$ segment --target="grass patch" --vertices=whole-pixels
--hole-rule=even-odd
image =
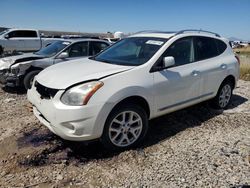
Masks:
[[[250,46],[247,47],[237,48],[234,49],[234,52],[239,53],[241,55],[249,55],[250,57]]]
[[[242,62],[241,61],[240,68],[240,79],[241,79],[245,80],[250,81],[250,63]]]

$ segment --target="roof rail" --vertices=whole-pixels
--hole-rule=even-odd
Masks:
[[[145,31],[140,31],[133,34],[147,33],[162,33],[165,34],[163,33],[168,34],[174,34],[178,32],[174,31],[166,31],[152,30],[143,30]]]
[[[196,32],[200,33],[200,32],[212,34],[216,36],[217,37],[222,37],[218,34],[213,32],[203,30],[199,29],[201,30],[193,29],[188,29],[186,30],[182,30],[176,33],[175,35],[184,34],[182,33],[189,32]]]

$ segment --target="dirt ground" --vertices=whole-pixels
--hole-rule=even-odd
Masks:
[[[233,101],[228,110],[222,111],[214,110],[205,103],[176,112],[151,121],[149,133],[143,146],[136,149],[119,153],[112,153],[107,151],[97,142],[87,144],[67,142],[54,135],[39,123],[27,107],[28,103],[25,92],[11,89],[0,89],[0,187],[232,187],[245,184],[250,186],[250,82],[239,81],[237,88],[234,92]]]

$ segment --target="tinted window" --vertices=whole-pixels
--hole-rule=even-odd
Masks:
[[[103,42],[90,42],[90,55],[94,55],[105,49],[105,48],[109,45]]]
[[[218,55],[217,46],[216,42],[213,38],[205,37],[196,37],[195,43],[196,49],[196,61],[198,61],[214,57]]]
[[[34,31],[29,31],[22,30],[18,31],[13,31],[9,33],[9,38],[24,38],[22,37],[27,38],[32,38],[37,37],[37,33]]]
[[[226,50],[227,46],[224,42],[220,40],[214,39],[216,42],[217,43],[218,55],[222,54],[225,50]]]
[[[193,42],[193,38],[189,37],[187,38],[183,38],[178,40],[171,45],[166,51],[163,56],[165,57],[169,56],[173,56],[175,60],[175,65],[177,66],[186,64],[190,63],[194,61],[194,53]]]
[[[77,57],[84,56],[88,56],[88,42],[83,42],[79,43],[76,43],[74,44],[67,50],[69,54],[69,57]]]

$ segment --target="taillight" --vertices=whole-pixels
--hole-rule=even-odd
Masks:
[[[237,59],[237,60],[240,66],[240,58],[237,56],[234,57]]]

